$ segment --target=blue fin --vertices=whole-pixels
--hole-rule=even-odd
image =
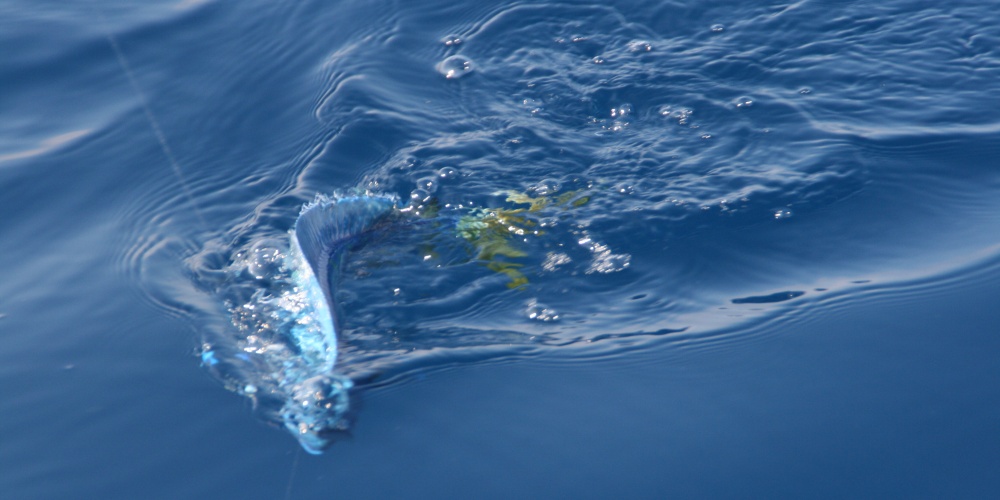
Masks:
[[[329,280],[329,266],[331,261],[339,262],[340,255],[354,243],[358,237],[384,216],[392,211],[396,201],[394,197],[382,195],[356,195],[341,197],[319,197],[312,203],[305,206],[296,221],[292,234],[302,256],[309,266],[316,281],[323,293],[332,317],[334,309],[331,287]]]

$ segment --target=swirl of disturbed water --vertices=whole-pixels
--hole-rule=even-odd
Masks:
[[[535,196],[586,190],[591,201],[568,212],[551,207],[535,214],[544,237],[526,237],[518,271],[530,279],[527,288],[508,290],[506,277],[472,259],[460,240],[430,223],[418,224],[362,249],[350,259],[340,292],[349,311],[344,370],[358,377],[379,372],[402,373],[440,363],[595,345],[636,345],[658,333],[712,331],[795,307],[828,289],[857,287],[871,267],[903,268],[914,259],[876,260],[902,246],[887,239],[842,238],[844,226],[875,232],[862,214],[890,212],[902,216],[915,200],[887,193],[898,187],[912,189],[941,210],[925,214],[946,223],[941,214],[952,206],[958,219],[986,211],[967,182],[946,183],[948,196],[938,188],[946,162],[894,161],[904,147],[882,139],[862,144],[839,124],[859,124],[868,113],[848,113],[837,120],[821,120],[805,105],[820,92],[799,93],[804,82],[819,89],[815,81],[762,82],[763,66],[752,54],[725,53],[746,42],[737,22],[699,38],[684,32],[675,36],[631,22],[611,7],[541,9],[518,6],[486,14],[468,27],[453,27],[463,52],[476,59],[478,76],[453,84],[432,70],[442,54],[424,48],[421,69],[436,86],[436,105],[423,107],[422,89],[399,93],[403,80],[380,74],[372,53],[385,47],[359,41],[330,64],[335,78],[315,109],[321,124],[334,124],[296,161],[257,179],[238,205],[222,198],[239,190],[216,178],[192,181],[196,198],[216,213],[242,210],[189,261],[196,288],[231,306],[250,303],[258,292],[277,284],[228,272],[227,265],[243,252],[263,248],[257,240],[282,235],[305,198],[342,180],[328,171],[350,159],[372,167],[358,175],[366,187],[393,192],[430,209],[433,199],[452,214],[503,205],[502,191],[515,190]],[[239,359],[231,328],[274,328],[254,317],[222,312],[229,324],[219,325],[218,311],[196,299],[215,345],[232,347],[230,359]],[[802,32],[769,41],[764,51],[780,55]],[[156,252],[188,252],[148,242],[133,257],[141,260]],[[906,163],[917,164],[929,182],[905,183]],[[193,293],[155,287],[182,297],[174,311],[192,315],[184,303]],[[844,263],[845,256],[868,255],[859,272]],[[359,142],[375,152],[359,156],[346,145]],[[160,197],[180,206],[181,194],[174,191]],[[888,118],[905,119],[877,99]],[[900,209],[882,207],[885,200],[897,201]],[[909,128],[913,142],[927,138]],[[963,149],[978,141],[959,137]],[[155,221],[178,214],[166,210]],[[867,96],[863,91],[840,104]],[[950,100],[930,115],[953,106]],[[994,141],[987,128],[982,142]]]

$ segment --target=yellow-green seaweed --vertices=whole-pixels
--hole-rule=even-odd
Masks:
[[[528,284],[528,279],[519,269],[523,264],[502,260],[526,257],[526,252],[515,246],[515,238],[531,235],[540,236],[545,232],[535,229],[539,223],[528,215],[538,212],[550,206],[557,206],[566,209],[577,208],[589,202],[589,196],[577,196],[580,191],[571,191],[555,197],[533,197],[517,191],[504,191],[497,194],[507,194],[506,201],[518,205],[528,205],[528,208],[509,208],[475,209],[468,215],[461,217],[457,225],[457,234],[473,246],[476,259],[493,271],[504,274],[510,278],[508,288],[519,288]]]

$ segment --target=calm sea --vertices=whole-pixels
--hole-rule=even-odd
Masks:
[[[7,0],[0,4],[0,498],[89,498],[987,498],[1000,492],[1000,166],[1000,12],[992,2],[892,0],[847,2],[613,1],[594,3],[415,1],[70,2]],[[351,434],[317,456],[306,454],[247,385],[271,376],[251,369],[221,374],[202,360],[209,349],[236,362],[247,337],[271,332],[267,319],[248,311],[272,294],[272,283],[254,276],[246,255],[283,248],[301,207],[320,195],[362,190],[395,195],[409,214],[350,251],[335,279],[341,326],[339,373],[354,379]],[[492,215],[497,223],[487,235],[462,233],[462,223]]]

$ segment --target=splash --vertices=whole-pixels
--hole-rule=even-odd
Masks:
[[[231,389],[252,399],[295,436],[306,451],[318,455],[336,433],[345,430],[349,403],[348,390],[354,385],[350,379],[336,373],[338,328],[330,276],[340,264],[346,251],[361,243],[363,237],[394,211],[396,201],[394,197],[367,194],[351,196],[320,197],[303,208],[282,249],[277,242],[264,240],[233,262],[234,273],[247,273],[261,284],[246,301],[229,307],[238,334],[234,347],[204,345],[202,362],[226,381],[241,380],[251,382],[228,384]]]
[[[450,253],[463,247],[471,260],[509,278],[508,288],[525,288],[529,283],[521,262],[532,252],[523,244],[525,237],[543,238],[547,225],[538,215],[544,210],[569,211],[587,204],[591,198],[581,190],[557,194],[553,191],[533,195],[505,190],[507,207],[446,209],[431,199],[411,199],[411,205],[399,209],[397,197],[367,193],[318,197],[303,207],[292,228],[284,238],[264,237],[251,242],[237,251],[224,271],[224,282],[216,291],[224,301],[231,324],[224,328],[228,333],[202,345],[201,362],[232,391],[251,399],[257,412],[266,420],[288,430],[308,453],[318,454],[349,427],[350,394],[359,373],[365,373],[357,356],[364,348],[343,341],[336,301],[346,295],[337,282],[346,253],[356,248],[377,251],[380,245],[368,243],[390,239],[392,234],[423,234],[427,229],[440,237],[437,248],[420,248],[421,253]],[[551,307],[531,302],[527,316],[541,322],[556,321],[560,316]],[[562,256],[559,265],[569,262],[568,256]],[[340,363],[341,353],[348,362]],[[376,354],[390,356],[389,351]]]

